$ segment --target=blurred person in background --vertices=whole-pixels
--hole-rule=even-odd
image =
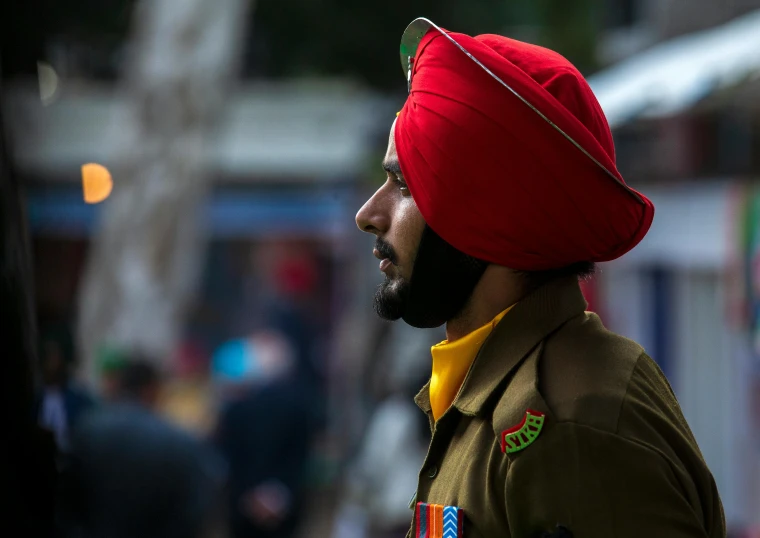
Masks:
[[[308,391],[312,402],[312,411],[319,428],[325,427],[326,413],[323,362],[323,338],[327,331],[318,297],[319,293],[318,289],[320,276],[316,259],[310,253],[298,251],[277,257],[272,276],[272,286],[261,299],[262,317],[261,324],[275,330],[287,338],[294,348],[297,365],[294,372],[303,391]]]
[[[265,328],[247,338],[226,343],[214,356],[214,366],[218,378],[224,376],[226,392],[233,391],[234,396],[227,398],[218,421],[216,442],[227,462],[229,471],[228,494],[229,529],[233,538],[284,538],[292,536],[299,522],[303,506],[304,475],[316,423],[312,411],[313,399],[297,370],[298,362],[294,346],[283,334]]]
[[[427,357],[431,345],[440,341],[442,330],[421,331],[404,324],[394,324],[384,336],[379,350],[372,359],[374,367],[366,390],[376,403],[371,413],[357,453],[346,470],[342,496],[333,532],[333,538],[390,538],[404,536],[409,527],[409,497],[416,487],[418,471],[423,462],[430,435],[428,419],[414,405],[413,398],[427,379],[429,361]]]
[[[123,370],[127,364],[129,358],[120,348],[108,345],[104,345],[99,348],[97,353],[95,362],[97,370],[100,396],[104,401],[114,401],[119,399],[122,391],[121,386],[121,375]]]
[[[90,392],[76,384],[72,378],[76,358],[75,348],[72,335],[68,328],[59,326],[43,331],[39,349],[42,378],[42,386],[37,403],[37,416],[41,426],[53,432],[59,452],[63,456],[70,450],[70,433],[77,425],[82,416],[96,404]]]
[[[403,67],[410,94],[392,126],[385,160],[386,181],[356,214],[357,226],[376,237],[374,253],[386,278],[374,296],[379,316],[422,328],[446,326],[446,340],[432,348],[432,374],[415,401],[431,420],[432,440],[417,485],[410,537],[422,537],[442,527],[451,536],[575,536],[585,538],[661,536],[723,538],[726,533],[723,509],[716,485],[664,374],[638,344],[606,330],[597,315],[588,312],[578,281],[593,272],[595,262],[614,260],[635,247],[648,231],[655,211],[650,200],[626,185],[616,168],[612,135],[599,105],[581,73],[562,56],[546,49],[495,35],[472,36],[440,30],[424,19],[415,21],[402,38]]]
[[[410,497],[409,492],[415,490],[419,469],[425,459],[427,422],[412,403],[417,389],[394,392],[382,400],[372,412],[357,455],[347,470],[343,497],[333,533],[333,538],[391,538],[404,536],[409,527],[410,511],[408,504]]]
[[[158,370],[147,360],[132,355],[120,369],[112,400],[86,416],[74,432],[72,439],[73,466],[65,478],[70,496],[68,504],[70,535],[97,538],[189,538],[201,536],[207,526],[221,487],[224,469],[222,461],[211,449],[192,436],[162,419],[156,413],[162,383]]]
[[[83,419],[96,405],[95,399],[87,389],[80,386],[74,381],[73,376],[76,364],[76,352],[72,334],[67,326],[53,326],[44,330],[40,339],[39,355],[42,385],[35,403],[35,410],[40,426],[52,432],[56,446],[56,461],[58,480],[56,486],[55,519],[56,533],[63,533],[67,527],[66,504],[70,493],[65,479],[72,465],[71,444],[71,436]]]
[[[213,399],[208,356],[204,348],[189,338],[177,347],[172,363],[173,376],[165,384],[159,404],[162,414],[173,422],[200,437],[208,437],[213,433],[214,417]]]

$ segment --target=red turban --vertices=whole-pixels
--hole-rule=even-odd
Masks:
[[[614,178],[437,30],[430,30],[419,44],[413,66],[410,94],[396,122],[395,141],[403,176],[427,224],[449,244],[469,255],[518,270],[542,270],[559,268],[581,261],[601,262],[615,259],[633,248],[644,236],[652,223],[654,207],[648,199],[627,186],[616,168],[613,140],[606,118],[585,79],[571,63],[554,51],[495,35],[469,36],[453,32],[449,35],[588,152],[612,174]]]

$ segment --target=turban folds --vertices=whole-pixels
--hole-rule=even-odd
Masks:
[[[611,177],[605,170],[438,31],[430,30],[419,44],[412,68],[411,91],[397,119],[394,137],[402,172],[413,197],[427,224],[452,246],[476,258],[515,269],[530,271],[560,268],[581,261],[601,262],[615,259],[633,248],[647,234],[655,209],[647,198],[626,186],[616,167],[612,136],[604,114],[583,76],[569,61],[553,51],[500,36],[449,34],[479,61],[561,129],[616,177]]]

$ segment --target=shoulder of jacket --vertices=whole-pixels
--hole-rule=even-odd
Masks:
[[[611,432],[615,431],[623,402],[635,368],[640,358],[645,355],[643,348],[635,342],[607,330],[595,314],[587,313],[571,320],[539,344],[520,365],[494,406],[493,417],[493,429],[497,436],[516,428],[531,414],[544,414],[547,428],[553,423],[572,422]]]
[[[588,313],[583,316],[573,320],[546,341],[545,347],[538,369],[538,387],[558,422],[568,421],[583,424],[606,431],[615,431],[623,402],[629,389],[634,372],[641,357],[645,356],[644,349],[636,342],[607,330],[595,314]]]

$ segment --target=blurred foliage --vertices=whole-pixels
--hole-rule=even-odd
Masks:
[[[46,0],[48,5],[45,14],[50,21],[50,27],[53,33],[63,33],[87,40],[92,39],[105,42],[119,43],[123,41],[128,32],[131,21],[132,10],[138,0],[76,0],[58,1]]]
[[[26,0],[22,1],[3,2],[3,8],[0,14],[0,48],[3,72],[10,75],[23,74],[36,74],[37,62],[49,59],[52,44],[75,45],[91,57],[104,58],[98,62],[89,57],[87,64],[112,62],[112,65],[98,65],[93,77],[115,77],[118,67],[112,60],[124,44],[130,26],[132,9],[138,0]]]
[[[407,0],[403,2],[381,2],[377,0],[255,0],[253,25],[244,53],[244,75],[250,77],[276,77],[333,75],[353,77],[379,90],[403,90],[402,74],[397,53],[402,30],[416,17],[425,16],[448,29],[471,34],[496,33],[539,44],[558,50],[586,73],[594,68],[594,52],[603,2],[599,0],[468,0]],[[51,42],[68,46],[82,56],[95,78],[117,77],[119,52],[128,34],[132,9],[138,0],[26,0],[13,15],[13,24],[7,24],[6,41],[35,51],[29,54],[39,59],[38,42],[43,33],[47,44],[41,49],[49,51]]]
[[[371,0],[291,0],[286,10],[280,0],[259,0],[256,7],[255,24],[246,63],[250,73],[257,75],[283,76],[329,74],[354,76],[379,89],[399,88],[404,85],[398,55],[399,42],[404,29],[416,17],[425,16],[447,29],[470,34],[497,33],[537,43],[560,51],[583,70],[593,70],[599,0],[577,0],[571,3],[555,0],[436,0],[409,0],[400,3]]]

